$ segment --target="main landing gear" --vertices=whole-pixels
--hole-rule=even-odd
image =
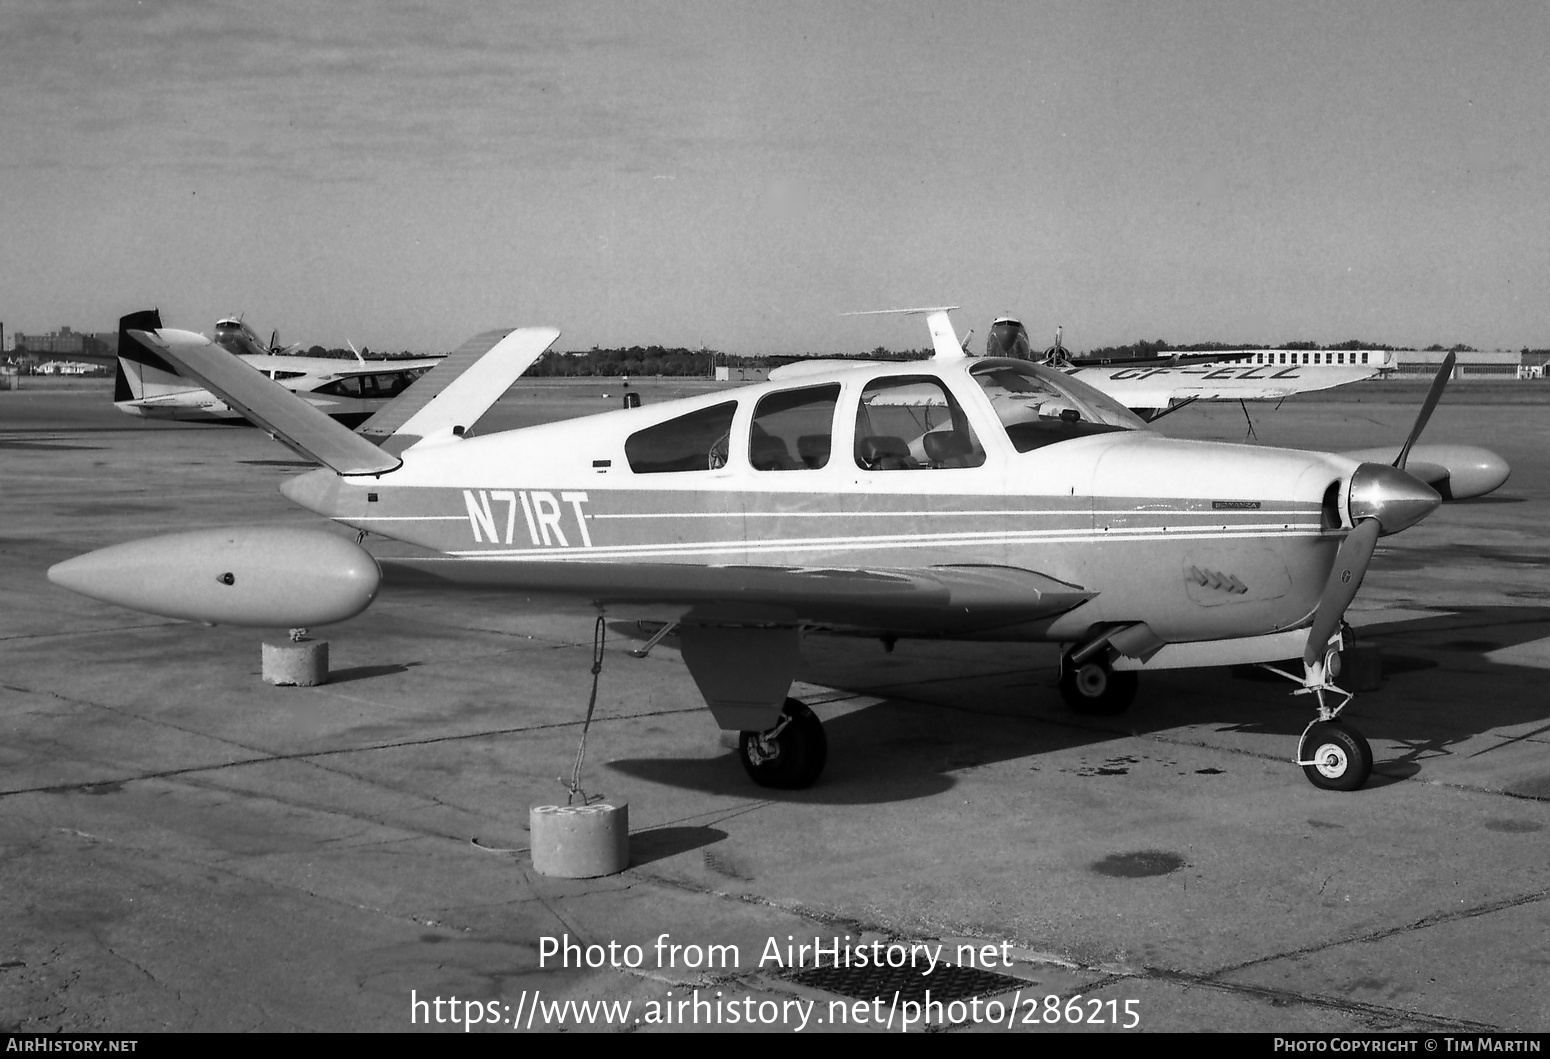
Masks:
[[[800,789],[810,786],[823,770],[827,755],[827,739],[821,723],[813,711],[798,700],[788,697],[783,708],[781,718],[773,728],[764,732],[742,731],[739,742],[739,756],[748,775],[757,785],[779,789]]]
[[[1124,712],[1132,703],[1137,692],[1138,678],[1136,672],[1115,672],[1104,654],[1100,654],[1080,664],[1073,663],[1069,655],[1062,658],[1059,690],[1068,707],[1077,714],[1092,716],[1116,716]]]

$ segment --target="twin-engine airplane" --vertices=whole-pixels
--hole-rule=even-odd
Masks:
[[[1068,374],[1023,360],[966,356],[944,309],[923,309],[936,349],[932,361],[858,366],[480,437],[462,432],[559,334],[537,327],[480,336],[467,372],[416,401],[416,386],[362,429],[387,436],[380,448],[193,333],[160,328],[134,337],[323,467],[283,482],[284,496],[343,525],[427,548],[425,557],[380,563],[353,541],[322,530],[258,527],[184,533],[114,546],[55,565],[50,580],[98,599],[175,618],[263,626],[314,626],[351,618],[374,599],[381,581],[409,571],[447,585],[570,594],[609,611],[676,621],[684,661],[720,728],[740,731],[740,761],[758,785],[800,789],[818,778],[827,757],[826,733],[810,708],[788,697],[805,631],[826,630],[884,638],[955,638],[1064,645],[1059,691],[1077,712],[1115,715],[1132,703],[1141,671],[1302,659],[1301,675],[1282,672],[1318,704],[1295,757],[1317,787],[1357,789],[1373,764],[1367,740],[1338,718],[1352,696],[1335,685],[1346,610],[1361,583],[1378,538],[1416,524],[1441,498],[1403,468],[1447,378],[1440,374],[1394,466],[1331,454],[1163,438],[1115,401]]]
[[[443,359],[439,357],[369,361],[358,355],[354,362],[339,359],[288,355],[276,344],[277,334],[266,344],[239,318],[224,318],[216,323],[214,341],[248,365],[347,426],[358,426]],[[161,328],[159,312],[151,310],[124,316],[120,322],[114,402],[119,411],[146,418],[201,422],[243,422],[243,414],[203,387],[194,384],[152,346],[136,341],[134,333]]]

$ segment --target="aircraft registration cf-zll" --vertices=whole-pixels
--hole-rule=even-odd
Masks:
[[[931,361],[856,366],[481,437],[464,436],[472,399],[455,382],[416,407],[381,412],[394,432],[378,447],[192,333],[160,329],[135,336],[322,467],[282,483],[285,497],[346,526],[428,548],[423,558],[379,562],[356,542],[321,529],[255,527],[176,534],[113,546],[55,565],[49,578],[65,587],[127,607],[193,620],[276,627],[321,625],[354,616],[403,571],[453,587],[568,594],[615,613],[676,621],[684,661],[720,728],[739,731],[741,763],[759,785],[800,788],[817,779],[828,753],[823,727],[810,708],[789,697],[805,631],[828,630],[884,638],[957,638],[1064,645],[1060,692],[1077,712],[1115,715],[1133,701],[1140,671],[1301,659],[1300,674],[1277,669],[1316,705],[1295,757],[1317,787],[1354,790],[1370,775],[1371,748],[1339,715],[1353,697],[1336,685],[1346,609],[1361,583],[1379,536],[1409,528],[1439,505],[1439,495],[1403,469],[1446,379],[1440,375],[1395,463],[1360,463],[1334,454],[1163,438],[1112,399],[1062,372],[1022,360],[966,356],[944,309],[923,309],[936,351]],[[553,328],[489,334],[489,355],[516,376],[559,335]]]
[[[1112,397],[1150,422],[1199,400],[1281,400],[1295,394],[1343,386],[1396,370],[1394,352],[1380,349],[1318,350],[1262,349],[1166,353],[1143,358],[1115,359],[1073,356],[1063,349],[1058,330],[1055,345],[1044,351],[1041,363],[1062,370]],[[1406,471],[1435,488],[1445,500],[1465,500],[1490,493],[1504,484],[1511,472],[1507,462],[1495,452],[1478,446],[1444,443],[1414,447]],[[987,342],[987,355],[1034,359],[1024,325],[1008,316],[994,321]],[[1346,451],[1341,454],[1361,462],[1394,462],[1398,448]]]
[[[289,355],[272,343],[266,345],[238,318],[222,318],[215,326],[215,341],[247,364],[347,426],[359,425],[443,359],[439,357],[369,361],[357,354],[357,360]],[[124,316],[120,321],[114,403],[120,411],[145,418],[200,422],[243,422],[243,415],[211,392],[189,381],[154,349],[134,340],[134,333],[161,328],[159,312],[151,310]]]
[[[1042,361],[1096,387],[1149,421],[1198,400],[1278,400],[1300,393],[1336,387],[1369,379],[1397,367],[1393,352],[1379,349],[1331,350],[1250,349],[1168,353],[1139,358],[1111,359],[1073,356],[1064,350],[1057,335],[1056,344],[1045,352]],[[1031,358],[1027,333],[1020,321],[1003,316],[994,321],[987,340],[987,355]]]

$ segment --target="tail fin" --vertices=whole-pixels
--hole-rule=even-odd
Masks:
[[[328,467],[342,475],[380,474],[396,469],[402,462],[238,359],[203,336],[173,329],[162,329],[152,332],[133,330],[130,336],[177,366],[183,375],[193,378],[239,412],[302,455]]]
[[[140,399],[145,396],[142,369],[147,366],[175,375],[177,371],[159,356],[132,336],[131,331],[156,331],[162,326],[158,309],[151,309],[122,316],[119,323],[114,401],[121,402]]]
[[[500,329],[475,335],[358,428],[361,435],[379,441],[389,452],[398,453],[424,438],[438,433],[453,434],[460,428],[470,427],[499,399],[508,387],[555,342],[561,332],[549,326],[514,329]]]

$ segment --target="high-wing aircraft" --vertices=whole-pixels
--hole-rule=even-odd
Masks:
[[[1244,350],[1162,354],[1126,361],[1074,356],[1064,350],[1058,330],[1054,345],[1044,351],[1041,363],[1064,371],[1116,399],[1149,421],[1199,400],[1278,400],[1296,393],[1326,389],[1366,379],[1396,367],[1391,350]],[[1505,483],[1511,471],[1507,462],[1495,452],[1478,446],[1433,443],[1412,448],[1405,470],[1437,490],[1444,500],[1464,500],[1490,493]],[[1018,320],[1002,316],[993,323],[987,343],[987,355],[1033,359],[1026,330]],[[1360,462],[1394,462],[1399,450],[1397,446],[1348,451],[1343,454]]]
[[[1199,353],[1185,352],[1122,360],[1075,357],[1064,350],[1057,335],[1056,344],[1044,352],[1043,362],[1099,389],[1149,421],[1196,400],[1278,400],[1297,393],[1327,389],[1370,378],[1396,367],[1391,350],[1228,350]],[[987,342],[987,356],[1031,357],[1029,342],[1024,325],[1008,316],[994,321]]]
[[[284,347],[264,343],[240,318],[222,318],[215,326],[215,342],[261,373],[347,426],[360,425],[443,358],[437,357],[367,361],[358,354],[355,361],[286,355]],[[157,352],[134,338],[134,332],[161,328],[159,312],[151,310],[123,317],[120,323],[114,403],[124,413],[148,418],[187,421],[243,421],[243,415],[205,388],[192,383]]]
[[[924,309],[936,355],[931,361],[868,364],[485,436],[461,436],[449,417],[466,419],[472,398],[454,383],[416,408],[383,411],[394,432],[378,447],[196,334],[168,329],[137,331],[134,337],[322,467],[282,483],[284,496],[347,527],[424,547],[423,557],[381,562],[352,540],[321,530],[262,526],[183,533],[117,545],[62,562],[48,572],[54,583],[122,606],[191,620],[276,627],[320,625],[353,617],[376,597],[382,579],[413,576],[445,586],[570,594],[613,613],[674,621],[686,666],[720,728],[740,732],[740,762],[758,785],[799,789],[818,778],[828,753],[823,727],[811,709],[789,696],[805,631],[825,630],[884,638],[956,638],[1063,645],[1059,692],[1078,713],[1116,714],[1130,706],[1142,671],[1301,659],[1301,673],[1275,669],[1316,705],[1294,758],[1317,787],[1351,790],[1366,782],[1373,758],[1366,740],[1339,717],[1353,696],[1335,683],[1347,634],[1343,619],[1381,536],[1409,528],[1439,505],[1439,495],[1403,468],[1447,378],[1441,372],[1394,466],[1332,454],[1164,438],[1119,404],[1073,376],[1023,360],[966,356],[944,308]],[[559,332],[529,328],[486,336],[490,358],[530,364]]]

